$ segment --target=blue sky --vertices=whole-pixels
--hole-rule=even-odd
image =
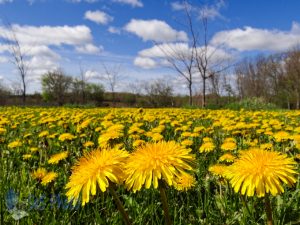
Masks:
[[[6,43],[9,38],[9,31],[5,24],[10,23],[22,47],[27,54],[26,59],[30,68],[28,75],[29,92],[41,91],[40,78],[42,74],[50,70],[61,68],[68,74],[76,77],[79,73],[80,64],[90,82],[100,82],[107,86],[103,74],[103,63],[111,69],[120,65],[122,78],[117,86],[118,90],[128,90],[129,83],[149,81],[161,78],[173,81],[175,92],[185,93],[184,84],[176,72],[168,68],[166,62],[160,50],[171,46],[189,52],[190,35],[185,26],[185,16],[182,7],[182,1],[172,0],[165,1],[161,0],[30,0],[0,0],[0,78],[2,83],[16,86],[19,81],[16,69],[10,62],[9,48]],[[200,35],[202,31],[200,18],[202,14],[209,18],[208,29],[209,45],[213,52],[216,48],[216,57],[221,57],[236,61],[244,57],[262,53],[282,52],[299,44],[300,40],[300,1],[294,0],[267,0],[263,1],[255,0],[248,1],[234,0],[204,0],[202,1],[190,1],[194,24]],[[161,47],[155,49],[154,42]]]

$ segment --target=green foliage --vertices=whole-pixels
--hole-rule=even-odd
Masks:
[[[259,98],[253,97],[254,98],[250,98],[244,99],[240,101],[231,103],[226,105],[224,108],[226,108],[234,110],[246,109],[247,110],[269,110],[280,109],[274,104],[266,102],[263,98]]]

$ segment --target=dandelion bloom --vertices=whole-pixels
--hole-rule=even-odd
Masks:
[[[221,162],[226,162],[230,163],[234,161],[236,157],[233,155],[227,153],[223,155],[219,158],[220,163]]]
[[[6,133],[6,129],[1,127],[0,128],[0,134],[2,134]]]
[[[30,154],[25,154],[22,156],[24,160],[29,159],[33,156]]]
[[[272,150],[273,148],[273,144],[271,143],[265,143],[260,145],[260,149],[268,150]]]
[[[87,147],[91,147],[94,146],[94,142],[90,141],[88,141],[84,143],[83,146],[87,148]]]
[[[199,149],[200,153],[206,152],[210,152],[214,150],[215,148],[215,146],[213,142],[204,142],[200,147]]]
[[[38,148],[36,147],[31,147],[30,150],[31,153],[37,152],[38,150]]]
[[[49,135],[49,131],[43,131],[39,133],[38,137],[45,137]]]
[[[120,124],[117,124],[110,127],[99,136],[98,141],[99,146],[103,147],[107,147],[109,144],[111,140],[117,139],[123,136],[124,134],[123,129],[124,131],[124,125]]]
[[[174,185],[176,179],[180,176],[187,171],[194,171],[192,166],[195,162],[195,156],[192,154],[190,154],[190,150],[173,141],[168,142],[162,141],[163,142],[151,143],[147,143],[139,148],[130,155],[126,164],[125,169],[127,177],[125,183],[128,189],[132,189],[134,193],[135,192],[141,189],[145,183],[145,188],[150,188],[152,181],[154,188],[158,188],[158,180],[164,179],[169,186]]]
[[[287,157],[287,155],[276,152],[268,151],[260,149],[251,149],[242,153],[240,158],[238,159],[230,166],[228,168],[225,175],[229,180],[236,193],[240,191],[242,195],[252,196],[256,193],[257,197],[263,197],[266,193],[270,193],[274,195],[284,192],[284,190],[281,184],[282,182],[289,185],[293,185],[296,181],[295,177],[293,175],[297,173],[295,170],[295,166],[296,162],[292,159]]]
[[[182,174],[180,177],[178,177],[175,183],[174,184],[175,188],[180,191],[186,191],[190,189],[195,186],[196,182],[196,181],[195,177],[187,173]]]
[[[186,139],[180,142],[182,143],[179,143],[183,146],[187,146],[185,147],[192,146],[193,145],[193,141],[189,139]]]
[[[225,142],[221,145],[221,149],[224,151],[232,151],[236,149],[237,147],[236,143],[234,142]]]
[[[22,142],[17,140],[18,141],[14,141],[8,144],[8,148],[14,148],[21,147],[22,146]]]
[[[137,139],[139,140],[135,140],[132,145],[133,147],[134,148],[138,147],[146,143],[145,142],[144,140]]]
[[[44,185],[46,185],[51,182],[55,180],[58,175],[56,172],[48,172],[41,180],[41,184]]]
[[[273,135],[273,139],[274,138],[276,142],[283,142],[288,140],[291,139],[291,136],[288,132],[284,131],[280,131],[278,132]]]
[[[220,164],[216,164],[211,166],[210,166],[208,170],[214,175],[216,176],[223,177],[225,176],[225,172],[228,166],[227,166]]]
[[[76,138],[75,136],[69,133],[64,133],[60,135],[58,139],[59,140],[61,141],[72,140]]]
[[[128,156],[128,152],[121,150],[116,149],[109,149],[95,150],[86,154],[86,155],[82,157],[72,169],[72,173],[66,186],[67,189],[69,189],[66,194],[69,200],[69,201],[74,200],[73,202],[75,205],[80,195],[81,190],[82,192],[82,206],[89,202],[90,191],[92,195],[96,194],[96,189],[97,182],[101,191],[104,193],[109,186],[109,182],[120,183],[124,177],[123,170],[123,165],[125,160]]]
[[[34,179],[41,180],[42,180],[43,177],[47,174],[47,170],[44,168],[38,168],[38,169],[32,172],[31,175]]]
[[[153,141],[161,141],[164,137],[159,133],[151,133],[150,137],[151,137]]]
[[[58,164],[59,162],[60,161],[67,158],[68,156],[68,152],[66,151],[64,152],[63,152],[52,155],[48,161],[49,164]]]

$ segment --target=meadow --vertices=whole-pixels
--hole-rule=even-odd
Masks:
[[[41,108],[1,107],[0,115],[0,224],[139,224],[144,225],[165,224],[248,224],[300,224],[300,184],[299,180],[300,142],[300,111],[248,111],[184,109],[163,109],[93,108],[89,109],[75,108]]]

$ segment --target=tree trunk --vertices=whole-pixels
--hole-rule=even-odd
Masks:
[[[299,93],[296,89],[296,108],[298,111],[300,103],[300,98]]]
[[[193,105],[193,101],[192,88],[192,84],[190,81],[189,86],[189,105],[192,106]]]
[[[23,85],[22,98],[22,102],[24,106],[26,102],[26,85],[24,79],[23,81]]]
[[[202,108],[205,108],[206,106],[206,80],[204,76],[202,79],[203,83],[203,87],[201,88],[203,88],[202,93]]]

